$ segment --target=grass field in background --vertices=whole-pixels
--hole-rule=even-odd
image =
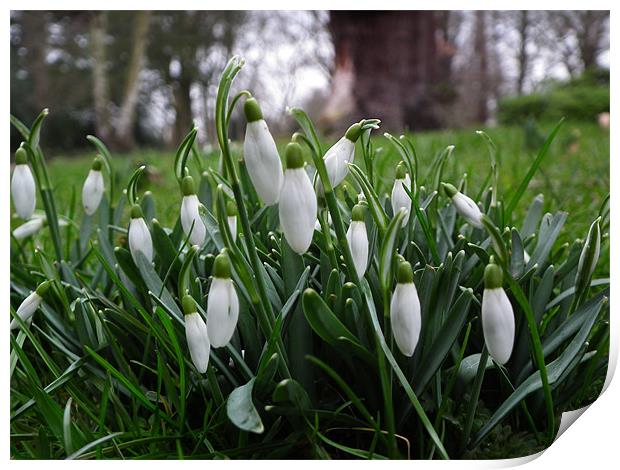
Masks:
[[[563,210],[570,214],[559,240],[570,242],[576,238],[585,238],[588,229],[609,189],[609,131],[592,124],[565,122],[538,172],[533,179],[517,211],[524,211],[534,196],[543,192],[545,196],[545,211],[552,212]],[[485,141],[473,129],[436,131],[412,134],[418,155],[421,174],[425,174],[434,156],[448,145],[454,145],[455,149],[444,170],[444,180],[457,182],[465,172],[469,175],[469,193],[476,194],[488,173],[490,159]],[[138,165],[145,164],[151,169],[150,176],[143,179],[143,190],[153,191],[158,214],[165,226],[172,224],[178,215],[181,196],[173,171],[174,151],[166,151],[145,149],[114,157],[119,188],[125,187],[129,176]],[[532,163],[553,123],[534,130],[517,127],[483,128],[494,141],[499,150],[500,170],[500,192],[512,194]],[[95,155],[94,151],[72,156],[48,155],[52,180],[57,190],[58,203],[62,212],[67,213],[73,187],[79,203],[83,183]],[[382,182],[382,188],[387,194],[391,189],[398,156],[386,139],[378,133],[373,142],[376,149],[381,148],[376,161],[376,170]],[[608,271],[608,254],[603,252],[598,270]],[[205,157],[208,165],[217,165],[217,155],[209,152]],[[364,166],[358,145],[356,156],[359,164]],[[241,155],[241,143],[234,145],[237,155]],[[278,143],[283,147],[288,142],[282,138]]]

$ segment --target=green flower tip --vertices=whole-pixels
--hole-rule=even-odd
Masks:
[[[228,255],[224,251],[216,256],[213,269],[213,276],[217,278],[222,278],[227,279],[231,277],[231,270],[230,263]]]
[[[131,209],[131,211],[130,215],[132,219],[136,219],[141,218],[143,217],[143,213],[141,208],[140,205],[136,204],[134,204]]]
[[[399,284],[405,284],[413,282],[413,273],[412,268],[410,263],[406,261],[399,263],[397,274],[397,280]]]
[[[25,164],[27,164],[28,159],[27,158],[27,154],[24,148],[21,147],[16,150],[15,155],[15,161],[16,165]]]
[[[197,309],[195,300],[189,295],[184,295],[182,299],[182,306],[184,314],[187,315],[192,314],[197,312]]]
[[[93,161],[91,168],[92,170],[97,171],[101,171],[102,167],[102,159],[100,156],[96,156]]]
[[[448,183],[443,183],[442,181],[441,186],[444,191],[449,198],[453,198],[457,193],[458,191],[452,184]]]
[[[485,267],[484,276],[485,289],[492,289],[501,288],[503,284],[503,276],[501,268],[496,264],[494,262],[494,258],[490,257],[489,264]]]
[[[353,207],[352,212],[352,221],[364,221],[365,215],[366,206],[361,204],[357,204]]]
[[[250,98],[245,101],[244,106],[244,112],[246,119],[248,123],[257,121],[263,119],[262,111],[258,102],[255,98]]]
[[[197,192],[195,192],[195,187],[193,178],[188,175],[183,178],[181,185],[182,192],[184,196],[188,196],[193,195]]]
[[[229,200],[226,204],[226,213],[228,217],[237,216],[238,214],[237,206],[236,205],[233,201]]]
[[[286,163],[287,169],[293,169],[302,168],[304,163],[301,147],[300,145],[294,142],[290,142],[286,147],[285,153],[286,159]]]
[[[43,282],[39,284],[35,291],[40,297],[44,297],[51,285],[51,281],[48,280]]]
[[[405,179],[407,172],[406,166],[405,166],[404,162],[399,162],[396,169],[396,179]]]
[[[348,129],[345,134],[345,137],[352,142],[356,142],[362,132],[362,128],[360,123],[356,123],[351,126]]]

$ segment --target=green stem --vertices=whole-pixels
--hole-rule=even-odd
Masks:
[[[229,104],[228,111],[226,117],[226,128],[228,128],[233,110],[239,100],[240,99],[245,96],[247,98],[251,98],[252,96],[251,92],[247,90],[242,90],[242,91],[236,94],[231,101],[230,106]]]
[[[547,415],[547,422],[548,444],[552,443],[555,435],[555,418],[553,400],[541,342],[535,317],[531,307],[524,293],[516,281],[509,274],[506,279],[510,289],[520,305],[526,317],[530,334],[530,340],[533,350],[537,366],[540,372]],[[510,271],[504,270],[508,273]]]
[[[448,380],[447,385],[440,403],[439,409],[436,416],[434,424],[435,430],[442,423],[442,419],[448,404],[448,399],[451,394],[454,387],[465,351],[467,346],[471,329],[471,322],[468,322],[463,342],[459,351],[459,355],[454,367],[454,371]],[[431,459],[436,449],[436,446],[433,442],[431,449],[429,459]]]
[[[327,210],[320,210],[319,215],[319,219],[321,227],[322,232],[325,239],[326,246],[326,250],[331,264],[333,269],[339,270],[338,262],[336,256],[333,243],[331,237],[330,229],[327,218]]]
[[[465,450],[470,438],[474,418],[479,398],[481,388],[486,369],[486,365],[488,358],[488,352],[486,346],[484,346],[481,355],[469,402],[468,410],[461,445],[461,453]]]

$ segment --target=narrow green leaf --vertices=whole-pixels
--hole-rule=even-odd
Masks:
[[[534,175],[540,166],[550,147],[561,127],[564,121],[563,117],[555,127],[547,138],[536,158],[532,164],[526,175],[521,182],[515,193],[506,207],[505,213],[508,221],[514,209],[519,202]]]

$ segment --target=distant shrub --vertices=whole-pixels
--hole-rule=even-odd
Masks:
[[[609,71],[591,71],[570,82],[554,85],[545,92],[516,97],[505,98],[499,102],[498,116],[499,121],[505,124],[520,124],[531,118],[539,120],[556,120],[564,116],[573,121],[595,121],[599,113],[608,112],[610,108]]]

